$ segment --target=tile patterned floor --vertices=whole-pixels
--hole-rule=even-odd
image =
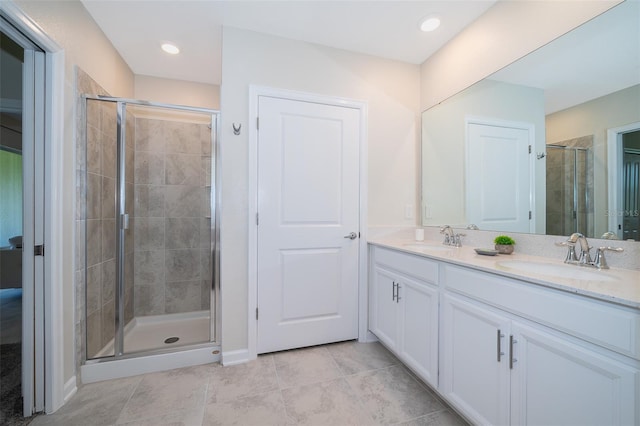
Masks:
[[[431,426],[442,425],[461,426],[467,424],[448,408],[429,390],[401,365],[397,359],[378,343],[345,342],[260,356],[256,361],[224,368],[218,364],[191,367],[86,385],[80,389],[71,401],[54,414],[35,418],[31,426],[58,425],[72,426],[125,425],[207,425],[392,425]]]

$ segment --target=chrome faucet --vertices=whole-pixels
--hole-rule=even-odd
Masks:
[[[455,239],[455,237],[453,229],[448,225],[445,225],[440,228],[440,233],[444,235],[445,237],[443,243],[445,245],[452,245]]]
[[[581,250],[581,252],[578,263],[581,265],[591,265],[592,261],[590,255],[590,250],[591,248],[588,243],[587,238],[583,234],[579,233],[574,233],[570,236],[568,241],[574,243],[574,244],[579,243]]]
[[[446,235],[442,244],[457,247],[462,247],[462,237],[466,236],[466,234],[458,233],[457,235],[454,231],[449,225],[445,225],[440,228],[440,233]]]
[[[599,269],[609,269],[609,267],[604,256],[604,252],[608,250],[618,252],[622,252],[624,248],[604,247],[597,248],[595,259],[592,261],[590,254],[590,247],[586,237],[580,233],[573,233],[566,242],[556,243],[556,245],[569,247],[564,263],[577,264],[581,266],[590,266]],[[579,259],[576,254],[575,249],[576,244],[579,244],[581,251]]]

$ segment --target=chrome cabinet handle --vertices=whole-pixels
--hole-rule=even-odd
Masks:
[[[396,295],[396,285],[397,285],[395,281],[393,281],[392,284],[392,301],[395,301]]]
[[[399,300],[402,298],[399,295],[399,291],[401,287],[399,283],[397,283],[396,286],[396,303],[399,303]]]
[[[343,237],[346,238],[353,240],[357,238],[357,233],[353,232],[351,232],[347,235]]]
[[[513,335],[510,335],[509,346],[510,353],[509,366],[510,369],[513,369],[513,364],[518,361],[514,357],[513,351],[514,345],[517,341],[518,340],[514,339]]]
[[[497,362],[501,362],[501,356],[504,355],[504,352],[502,352],[501,347],[501,338],[505,337],[504,336],[504,334],[502,334],[500,329],[498,329],[497,332]]]

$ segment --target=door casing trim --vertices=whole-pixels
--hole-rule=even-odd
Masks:
[[[257,128],[258,112],[258,101],[260,96],[264,96],[290,100],[302,101],[357,109],[360,113],[359,170],[359,228],[358,303],[358,340],[363,341],[367,340],[367,276],[368,272],[367,227],[367,195],[368,191],[367,178],[368,161],[367,152],[367,125],[368,107],[366,102],[340,97],[336,97],[262,86],[250,85],[249,90],[249,159],[248,168],[249,172],[248,191],[248,308],[248,338],[247,361],[257,358],[257,322],[256,318],[258,273],[257,266],[257,235],[256,214],[258,210],[258,132]]]
[[[64,111],[64,88],[65,66],[64,50],[32,19],[10,0],[0,2],[0,10],[3,16],[45,52],[45,127],[44,132],[45,154],[45,216],[44,220],[46,253],[44,271],[44,301],[45,311],[44,316],[45,412],[52,413],[59,409],[76,391],[76,387],[68,385],[75,382],[75,374],[64,383],[64,369],[63,284],[63,270],[62,265],[64,249],[62,245],[63,235],[63,201],[64,183],[63,179]],[[71,348],[69,353],[74,354],[76,349]]]
[[[612,172],[607,173],[607,190],[608,194],[607,205],[607,221],[608,231],[614,232],[622,240],[622,230],[617,229],[622,216],[618,216],[622,206],[622,189],[618,183],[622,182],[623,168],[623,160],[622,135],[640,129],[640,122],[634,122],[623,126],[607,129],[607,170]]]

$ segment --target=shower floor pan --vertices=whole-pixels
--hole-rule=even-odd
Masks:
[[[124,327],[124,353],[127,354],[174,347],[179,347],[194,344],[210,342],[210,320],[209,311],[197,311],[195,312],[135,317]],[[98,358],[114,355],[114,343],[112,339],[97,355]]]

